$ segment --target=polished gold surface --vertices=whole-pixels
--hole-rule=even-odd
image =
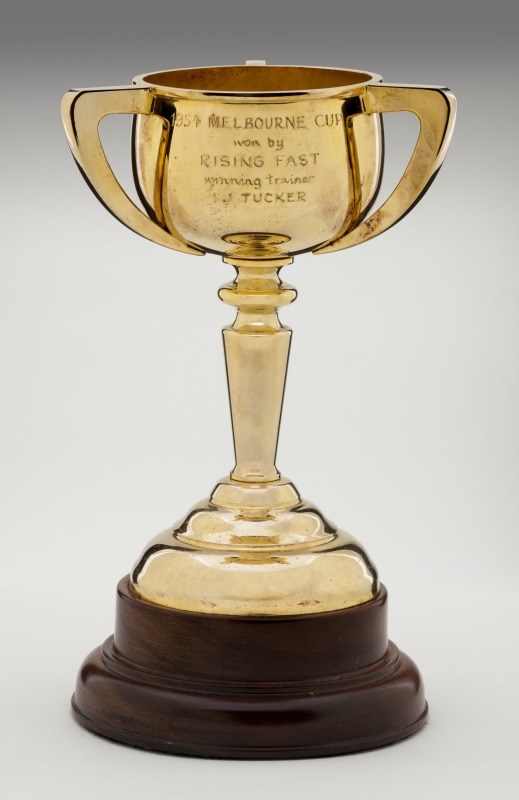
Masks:
[[[195,506],[183,519],[151,541],[132,571],[132,587],[140,596],[159,604],[186,610],[235,615],[268,614],[301,614],[323,612],[356,605],[369,600],[379,591],[376,571],[358,542],[326,520],[315,506],[301,501],[288,508],[273,508],[267,491],[262,499],[263,486],[248,486],[249,493],[258,492],[254,502],[269,504],[268,509],[248,508],[236,509],[215,505],[215,495]]]
[[[444,88],[384,85],[380,76],[366,72],[314,67],[268,66],[253,61],[248,65],[164,71],[137,77],[134,86],[70,91],[63,100],[63,114],[69,145],[89,185],[105,205],[128,227],[153,241],[190,254],[216,253],[236,268],[236,279],[220,289],[220,298],[236,309],[235,322],[223,331],[236,460],[232,473],[220,481],[208,498],[195,506],[183,519],[150,542],[132,571],[132,590],[149,601],[174,608],[218,614],[306,614],[346,608],[368,601],[378,593],[377,572],[360,544],[327,520],[315,506],[301,499],[293,483],[279,475],[275,459],[292,331],[280,323],[277,309],[295,300],[296,290],[281,281],[279,271],[301,252],[325,253],[362,243],[388,229],[409,211],[427,189],[445,156],[454,123],[455,99]],[[381,181],[383,157],[382,112],[412,111],[420,121],[418,141],[402,179],[389,199],[370,215]],[[132,202],[116,180],[104,154],[97,129],[101,118],[112,113],[134,114],[133,148],[134,176],[145,213]]]
[[[218,483],[210,497],[198,504],[182,520],[150,542],[131,574],[133,589],[142,597],[156,603],[186,610],[242,615],[257,614],[300,614],[322,612],[352,606],[370,600],[378,592],[378,573],[357,541],[326,520],[317,508],[301,499],[295,485],[279,475],[275,461],[291,335],[291,330],[280,324],[276,309],[293,301],[297,292],[279,279],[280,266],[243,260],[237,268],[236,281],[220,288],[220,298],[238,309],[235,323],[223,331],[236,460],[232,474]]]

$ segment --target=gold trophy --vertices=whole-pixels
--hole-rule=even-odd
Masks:
[[[233,758],[275,758],[329,755],[377,747],[409,736],[424,724],[428,710],[417,666],[387,638],[387,594],[364,547],[301,497],[293,482],[279,474],[275,461],[291,334],[278,318],[278,309],[296,299],[295,289],[281,281],[279,271],[301,253],[326,254],[365,242],[397,223],[424,194],[445,157],[455,119],[455,99],[445,88],[383,84],[381,76],[363,71],[250,63],[245,65],[164,71],[141,76],[130,86],[67,92],[63,101],[63,115],[70,147],[83,175],[102,203],[130,229],[159,244],[191,255],[217,254],[236,269],[236,280],[220,288],[219,298],[236,308],[235,322],[223,331],[236,461],[233,471],[217,483],[210,495],[148,544],[118,588],[115,634],[84,660],[72,704],[78,722],[101,735],[137,746],[174,753]],[[405,173],[388,200],[372,211],[381,180],[383,155],[382,112],[410,111],[420,119],[419,137]],[[135,181],[145,211],[139,210],[119,185],[107,161],[98,134],[99,121],[108,114],[134,114],[133,155]]]

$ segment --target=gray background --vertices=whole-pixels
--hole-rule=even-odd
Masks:
[[[161,797],[252,798],[298,796],[461,798],[512,797],[517,780],[517,720],[518,336],[517,305],[519,284],[515,241],[517,194],[516,22],[512,2],[372,3],[360,6],[342,2],[145,2],[7,3],[2,24],[2,243],[0,311],[1,343],[2,619],[2,782],[5,798]],[[402,223],[366,246],[325,257],[302,256],[284,274],[301,291],[298,301],[281,316],[295,331],[277,464],[309,498],[366,545],[390,591],[390,636],[420,664],[431,708],[430,724],[417,736],[393,747],[355,756],[293,763],[214,762],[161,756],[124,748],[87,734],[69,719],[69,698],[81,658],[113,630],[114,586],[152,536],[175,520],[232,466],[232,448],[219,329],[233,316],[216,298],[216,289],[232,273],[214,256],[196,260],[152,245],[115,222],[89,192],[70,158],[59,119],[59,97],[70,87],[128,84],[134,75],[162,68],[234,63],[249,60],[362,68],[381,73],[387,81],[447,85],[459,96],[459,118],[450,154],[430,192]],[[387,194],[402,172],[417,132],[411,116],[387,119]],[[129,185],[129,121],[113,118],[102,123],[107,148],[122,182]]]

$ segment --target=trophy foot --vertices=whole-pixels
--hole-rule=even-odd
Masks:
[[[239,483],[231,479],[222,479],[209,498],[194,506],[183,519],[153,539],[148,545],[134,567],[131,576],[132,589],[140,598],[169,608],[215,615],[291,615],[321,613],[355,606],[369,601],[377,595],[379,586],[376,570],[360,543],[327,520],[317,507],[301,499],[291,481],[281,479],[261,485]]]
[[[127,577],[119,582],[115,634],[86,658],[80,671],[72,703],[77,722],[95,733],[129,745],[169,753],[209,757],[263,759],[315,757],[354,752],[389,744],[411,735],[426,723],[427,710],[421,677],[414,663],[387,639],[387,594],[383,585],[375,599],[352,608],[320,614],[252,617],[220,616],[180,611],[155,605],[134,596]]]

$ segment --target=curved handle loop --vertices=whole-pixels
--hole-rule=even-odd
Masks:
[[[62,116],[68,141],[73,155],[86,181],[103,205],[125,225],[143,237],[172,249],[195,255],[205,255],[204,251],[161,227],[136,206],[118,182],[108,162],[99,137],[98,126],[103,117],[112,114],[154,114],[155,97],[149,88],[127,86],[102,89],[86,89],[68,92],[62,100]],[[164,119],[165,124],[170,124]]]
[[[367,219],[349,231],[342,232],[315,249],[314,254],[326,253],[351,247],[375,237],[391,227],[410,211],[428,189],[444,160],[452,134],[455,119],[456,103],[454,95],[444,88],[405,86],[386,84],[373,84],[366,87],[365,94],[360,97],[362,109],[356,112],[370,114],[401,111],[409,111],[419,118],[420,130],[416,146],[404,174],[394,191],[381,207]]]

